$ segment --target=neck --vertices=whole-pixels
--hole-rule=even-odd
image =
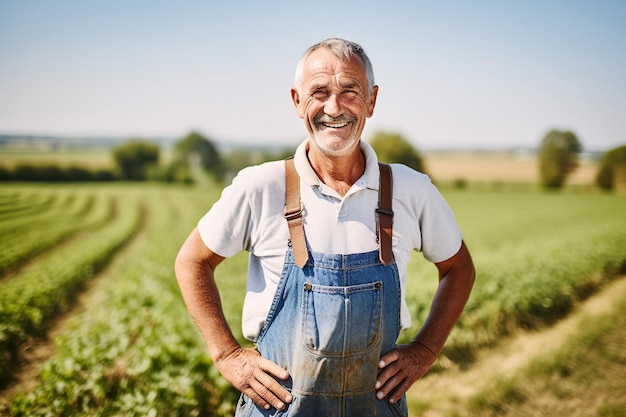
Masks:
[[[314,171],[323,183],[336,191],[339,195],[344,196],[355,182],[362,176],[365,170],[365,158],[358,145],[354,151],[346,155],[340,156],[331,156],[324,154],[315,148],[315,146],[311,146],[307,151],[307,156]]]

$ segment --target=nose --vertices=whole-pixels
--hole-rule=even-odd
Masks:
[[[327,99],[324,106],[324,113],[331,117],[336,117],[341,115],[341,106],[339,102],[339,97],[335,94],[330,94]]]

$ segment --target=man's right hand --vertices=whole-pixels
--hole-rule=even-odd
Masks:
[[[241,347],[219,359],[215,364],[222,375],[227,380],[237,389],[259,406],[265,409],[272,407],[278,410],[283,410],[293,399],[292,394],[274,379],[288,380],[289,376],[288,372],[275,363],[261,356],[256,349]]]
[[[214,276],[214,270],[225,258],[215,253],[204,244],[196,227],[184,243],[176,259],[175,267],[177,279],[184,299],[189,311],[200,331],[216,366],[225,379],[259,406],[265,409],[274,408],[282,411],[293,398],[290,392],[281,386],[275,378],[285,380],[289,378],[288,372],[273,362],[262,357],[256,349],[242,348],[234,336],[225,318]]]

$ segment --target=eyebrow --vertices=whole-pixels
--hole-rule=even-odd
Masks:
[[[324,90],[328,88],[328,84],[324,83],[315,83],[317,84],[312,84],[309,88],[310,91],[313,91]]]
[[[349,81],[340,84],[340,88],[343,90],[350,89],[355,89],[361,91],[362,89],[359,83],[357,82]],[[315,83],[310,86],[309,91],[312,91],[325,90],[329,88],[329,84],[327,83]]]
[[[342,89],[358,89],[360,90],[361,88],[358,82],[347,82],[346,83],[342,83],[341,86]]]

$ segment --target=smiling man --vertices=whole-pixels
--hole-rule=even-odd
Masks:
[[[473,263],[451,210],[428,177],[400,164],[379,164],[374,150],[360,138],[367,118],[373,115],[378,92],[370,60],[358,44],[340,39],[329,39],[309,48],[298,63],[291,95],[298,116],[303,119],[309,136],[299,146],[292,160],[267,163],[242,170],[189,236],[176,259],[176,274],[185,302],[203,337],[217,369],[242,393],[237,409],[236,416],[379,416],[407,416],[405,393],[432,365],[464,308],[474,282]],[[409,345],[395,345],[400,331],[411,324],[411,314],[404,300],[407,266],[413,252],[418,250],[439,269],[439,284],[428,319]],[[250,254],[242,324],[243,335],[257,344],[255,349],[243,348],[233,335],[224,317],[214,273],[221,260],[246,249]]]

